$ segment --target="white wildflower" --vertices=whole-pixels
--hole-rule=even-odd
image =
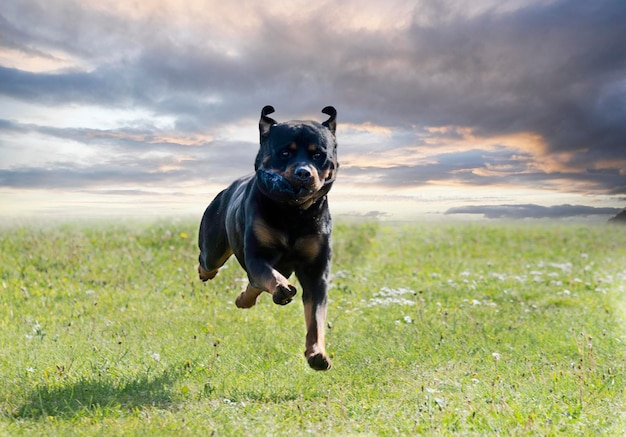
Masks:
[[[501,273],[491,272],[490,275],[492,277],[494,277],[502,281],[503,281],[506,279],[507,275],[503,273]]]
[[[401,288],[392,289],[388,287],[384,287],[377,293],[373,295],[376,297],[386,297],[399,296],[407,294],[415,294],[414,290],[408,288],[404,288],[400,287]]]
[[[572,263],[567,262],[565,263],[550,263],[550,266],[561,270],[564,272],[571,272],[571,271],[573,267]]]
[[[385,298],[373,298],[369,300],[368,307],[380,306],[395,305],[406,305],[410,306],[415,305],[415,302],[404,298],[398,298],[389,297]]]
[[[371,307],[380,305],[384,306],[389,305],[415,305],[415,301],[400,297],[407,294],[416,294],[414,290],[406,288],[400,288],[392,289],[388,287],[383,287],[380,291],[374,294],[374,297],[369,299],[367,306]]]

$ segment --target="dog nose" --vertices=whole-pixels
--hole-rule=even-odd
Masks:
[[[294,172],[294,176],[301,181],[305,182],[309,180],[310,180],[312,175],[310,170],[305,167],[301,166],[296,168]]]

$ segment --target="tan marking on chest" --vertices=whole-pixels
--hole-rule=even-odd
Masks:
[[[310,235],[297,239],[294,245],[294,249],[297,254],[308,260],[314,260],[318,255],[320,251],[320,238],[315,235]]]
[[[257,239],[262,246],[269,247],[287,247],[287,236],[283,233],[276,230],[267,225],[262,219],[258,218],[253,221],[253,231]]]

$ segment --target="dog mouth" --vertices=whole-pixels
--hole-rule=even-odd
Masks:
[[[282,202],[286,202],[299,204],[304,202],[313,196],[317,191],[313,185],[300,182],[293,182],[281,175],[273,171],[260,168],[257,172],[257,183],[260,189],[264,194],[273,199]]]
[[[302,185],[298,188],[299,187],[294,187],[294,189],[295,197],[299,199],[300,198],[305,198],[315,193],[316,190],[314,188],[306,186],[307,185]]]
[[[283,176],[273,171],[262,169],[257,170],[257,183],[262,192],[266,195],[279,201],[285,201],[297,197],[297,193],[292,184]]]

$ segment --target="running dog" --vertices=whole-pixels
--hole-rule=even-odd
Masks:
[[[198,242],[200,251],[198,271],[200,279],[204,281],[214,278],[223,264],[233,253],[249,278],[248,286],[236,299],[237,308],[249,308],[254,306],[262,292],[269,292],[275,304],[286,305],[293,299],[298,290],[287,280],[294,272],[301,284],[306,326],[305,356],[310,367],[316,370],[328,370],[331,366],[331,361],[325,349],[325,327],[328,283],[331,257],[331,236],[332,226],[327,197],[337,174],[336,109],[329,105],[321,111],[330,117],[322,123],[297,120],[279,123],[267,115],[274,113],[274,107],[266,106],[262,109],[259,125],[260,135],[260,148],[256,157],[254,174],[237,180],[216,196],[205,211],[200,225]]]

